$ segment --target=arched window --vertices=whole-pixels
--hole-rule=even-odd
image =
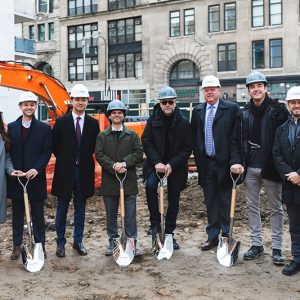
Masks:
[[[51,65],[47,64],[49,63],[44,62],[40,64],[39,64],[37,68],[39,70],[43,72],[52,76],[54,76],[54,73],[52,68]]]
[[[198,69],[196,65],[192,61],[188,60],[181,60],[174,65],[170,73],[170,85],[172,86],[193,85],[199,85],[199,80],[200,78]]]

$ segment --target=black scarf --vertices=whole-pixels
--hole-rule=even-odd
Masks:
[[[252,127],[250,130],[249,137],[251,142],[257,144],[257,145],[261,145],[262,118],[265,113],[265,112],[271,101],[270,97],[266,97],[260,106],[256,106],[251,98],[250,103],[250,112],[253,116],[253,122]]]

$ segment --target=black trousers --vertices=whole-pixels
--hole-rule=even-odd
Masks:
[[[300,205],[294,204],[287,204],[287,209],[289,220],[289,229],[291,237],[291,253],[294,257],[294,261],[298,263],[300,263]]]
[[[44,209],[44,199],[29,199],[31,211],[32,224],[33,228],[34,241],[37,243],[41,243],[45,246],[45,232]],[[23,199],[12,199],[12,216],[13,238],[13,246],[19,246],[22,244],[24,225],[24,220],[25,208]]]
[[[206,207],[207,209],[207,217],[208,223],[206,228],[206,232],[210,240],[217,238],[220,233],[222,233],[222,236],[228,236],[229,231],[230,219],[231,187],[227,188],[220,188],[217,182],[217,177],[218,169],[215,160],[208,159],[206,167],[206,173],[204,181],[203,189]]]

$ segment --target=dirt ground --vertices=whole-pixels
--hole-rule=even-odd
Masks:
[[[281,274],[282,267],[272,265],[269,220],[266,198],[262,194],[262,219],[264,226],[264,244],[266,254],[253,261],[242,261],[242,254],[248,249],[250,241],[249,236],[243,188],[239,186],[236,214],[236,221],[234,231],[235,238],[242,242],[238,261],[233,267],[229,268],[224,267],[219,264],[216,257],[216,249],[204,253],[198,248],[206,239],[205,229],[206,221],[206,215],[202,192],[198,185],[195,177],[190,177],[188,188],[182,193],[180,213],[178,219],[178,226],[175,233],[181,247],[180,251],[175,251],[170,260],[159,261],[151,254],[151,238],[145,234],[148,227],[148,212],[145,199],[144,186],[140,182],[140,192],[138,196],[138,219],[139,245],[143,252],[142,256],[136,258],[130,266],[122,268],[117,265],[112,257],[108,257],[104,255],[107,245],[105,212],[103,202],[100,196],[96,196],[89,200],[87,209],[85,239],[84,243],[89,253],[87,257],[79,257],[72,247],[72,208],[70,212],[70,223],[67,230],[68,241],[66,247],[66,258],[59,258],[55,256],[55,232],[53,227],[56,201],[51,198],[47,199],[45,216],[47,223],[47,242],[46,246],[48,255],[43,269],[37,273],[29,273],[24,269],[21,260],[10,261],[9,257],[12,249],[11,218],[11,209],[8,210],[8,222],[0,227],[0,299],[65,299],[103,299],[107,300],[126,299],[281,299],[300,299],[300,274],[290,277]],[[283,251],[287,258],[290,259],[290,242],[287,223],[285,221],[285,235]]]

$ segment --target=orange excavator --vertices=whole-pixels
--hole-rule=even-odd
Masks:
[[[31,65],[27,63],[23,63],[12,61],[0,61],[0,86],[3,86],[11,88],[34,92],[46,106],[48,110],[48,114],[51,119],[50,124],[52,126],[56,119],[57,118],[64,115],[72,109],[70,95],[62,83],[56,78],[36,69]],[[47,174],[47,187],[48,193],[50,193],[54,171],[55,162],[55,158],[53,155],[49,162],[46,170]],[[109,122],[103,110],[103,111],[92,116],[97,119],[99,123],[100,131],[104,130],[109,124]],[[131,122],[125,124],[136,132],[140,137],[147,121],[141,121],[139,122]],[[95,178],[95,187],[99,188],[101,184],[101,167],[96,163]]]

